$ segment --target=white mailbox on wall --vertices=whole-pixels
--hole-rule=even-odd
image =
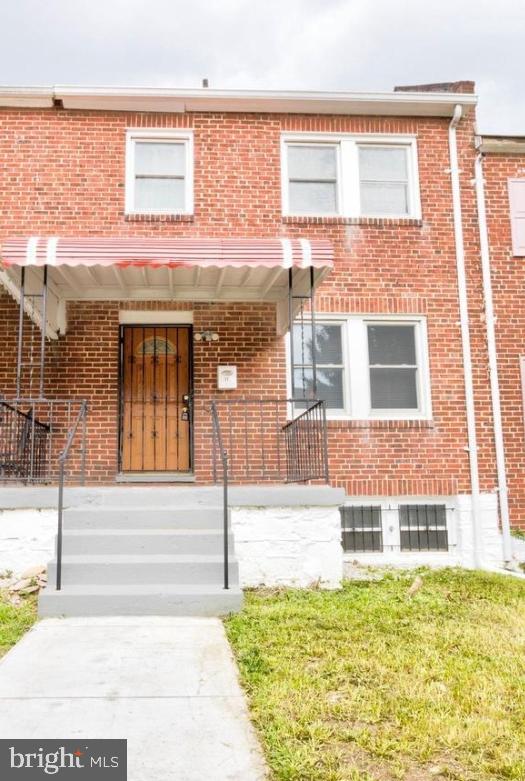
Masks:
[[[235,390],[237,387],[237,366],[231,365],[219,365],[217,368],[217,386],[219,390]]]

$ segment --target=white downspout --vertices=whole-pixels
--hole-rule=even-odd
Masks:
[[[473,551],[474,567],[482,568],[480,519],[479,508],[479,475],[472,367],[465,265],[465,256],[462,218],[460,185],[457,146],[456,129],[462,115],[462,107],[458,104],[455,108],[449,127],[449,148],[456,257],[460,319],[463,359],[467,429],[471,490],[472,494],[471,517],[473,536]]]
[[[498,483],[499,504],[503,544],[503,558],[506,567],[512,564],[512,546],[509,515],[508,496],[504,443],[499,386],[492,286],[491,281],[490,255],[486,217],[484,183],[482,161],[482,153],[476,157],[475,166],[475,181],[479,227],[484,303],[491,392],[495,448]]]

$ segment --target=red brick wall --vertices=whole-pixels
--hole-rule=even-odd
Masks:
[[[508,178],[525,178],[525,155],[486,154],[483,163],[494,303],[496,319],[496,337],[498,356],[498,365],[507,470],[511,524],[525,528],[525,434],[520,372],[520,357],[525,355],[525,258],[513,257],[510,227],[510,216],[507,183]]]
[[[448,120],[274,115],[199,114],[169,115],[60,111],[1,110],[0,116],[0,240],[8,235],[231,236],[297,236],[330,238],[336,250],[336,267],[320,288],[316,306],[321,311],[376,314],[406,312],[428,316],[433,422],[331,422],[330,453],[332,481],[352,494],[450,494],[470,491],[453,226],[447,136]],[[282,130],[405,133],[417,134],[423,220],[282,219],[280,199],[280,134]],[[59,348],[61,372],[52,391],[98,394],[102,400],[90,415],[96,459],[91,461],[91,479],[111,479],[115,470],[117,304],[75,303],[69,307],[69,331]],[[178,219],[125,217],[124,212],[124,173],[125,131],[127,127],[193,127],[195,143],[195,215]],[[197,393],[212,388],[215,378],[214,349],[240,366],[239,395],[285,395],[283,344],[274,337],[273,309],[267,306],[195,304],[195,319],[223,333],[218,347],[209,346],[206,362],[196,357],[195,382]],[[471,184],[474,157],[472,121],[467,119],[458,130],[477,408],[482,489],[492,490],[495,482],[474,193]],[[205,448],[196,442],[197,466]],[[11,353],[3,361],[13,362]]]

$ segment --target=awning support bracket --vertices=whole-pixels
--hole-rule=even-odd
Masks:
[[[48,273],[47,265],[43,266],[42,284],[40,292],[28,293],[26,289],[26,268],[22,265],[21,272],[21,277],[19,307],[19,321],[16,378],[16,398],[22,398],[22,388],[26,377],[28,374],[28,392],[24,394],[31,398],[33,397],[33,379],[35,371],[38,379],[38,398],[44,398],[45,361],[47,310],[47,299],[48,287],[47,283]],[[35,356],[34,345],[35,323],[31,321],[29,334],[25,328],[24,319],[27,302],[33,310],[37,309],[36,303],[40,304],[41,327],[38,329],[40,334],[40,343]],[[26,341],[29,335],[29,342]]]

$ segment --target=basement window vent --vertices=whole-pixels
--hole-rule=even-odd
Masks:
[[[448,551],[449,547],[447,526],[446,509],[445,505],[400,505],[399,510],[400,534],[400,547],[402,551],[419,551],[423,550]]]
[[[380,506],[340,506],[342,530],[342,545],[345,552],[381,552],[383,548],[382,517]]]

